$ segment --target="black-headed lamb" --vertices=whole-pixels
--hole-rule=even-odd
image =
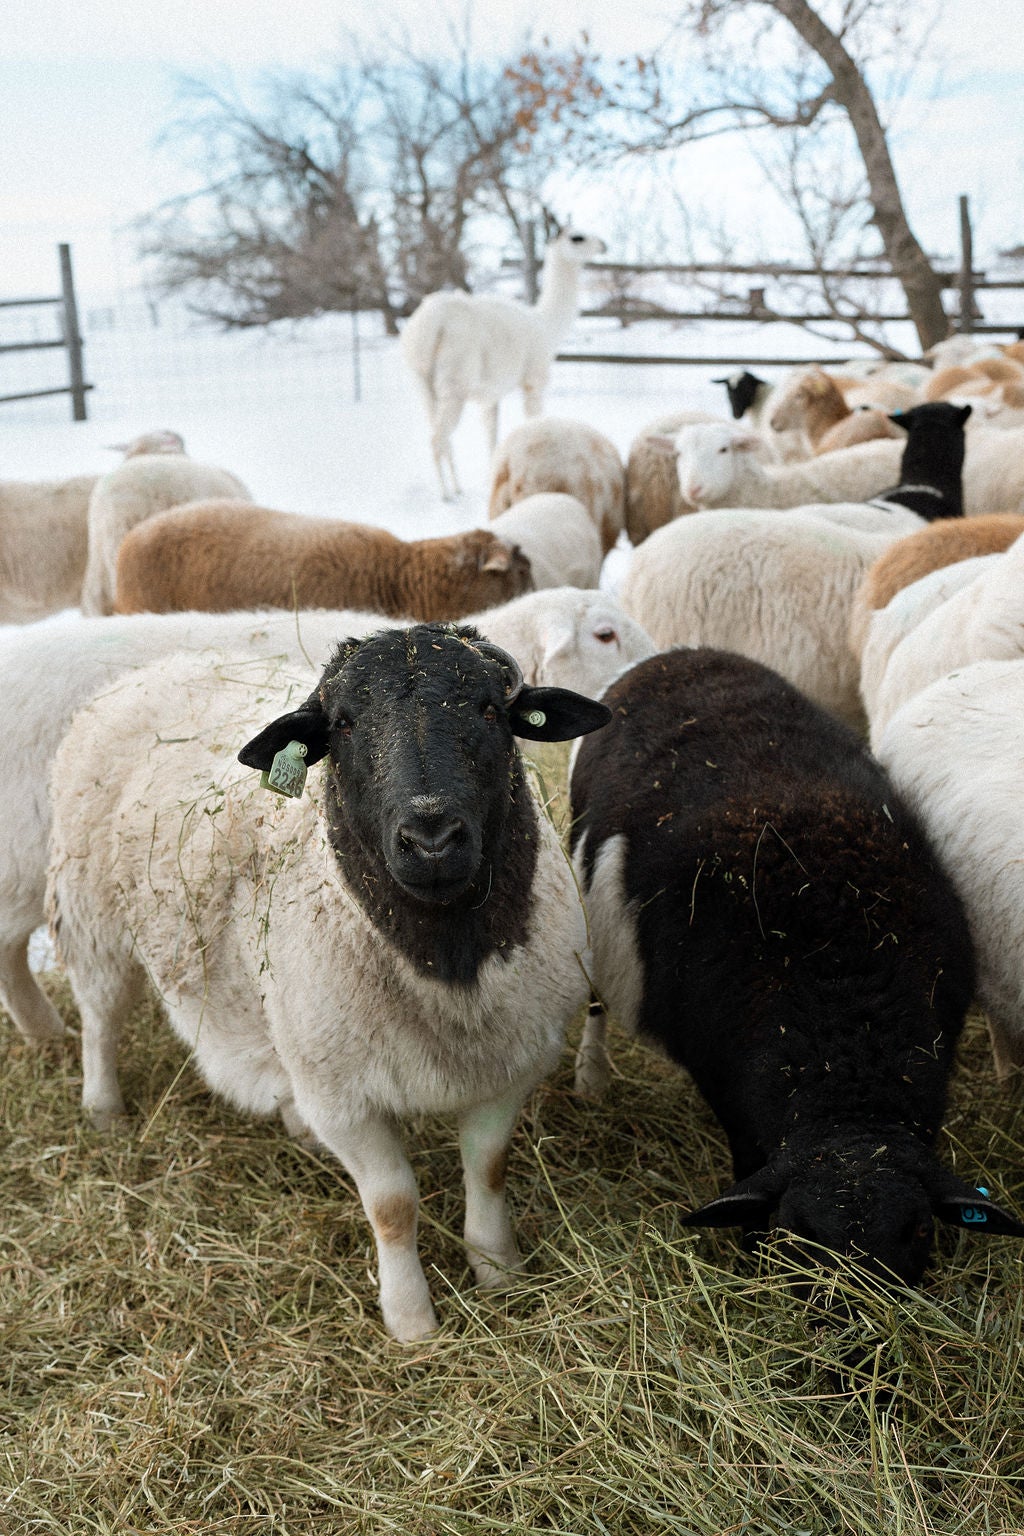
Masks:
[[[613,720],[602,736],[580,745],[572,779],[574,857],[589,910],[594,988],[611,1013],[689,1070],[729,1136],[736,1183],[683,1220],[696,1225],[739,1225],[758,1233],[775,1224],[802,1239],[914,1285],[926,1266],[934,1216],[981,1231],[1024,1235],[1024,1226],[943,1166],[935,1154],[954,1051],[974,986],[973,956],[962,907],[912,815],[857,738],[769,669],[728,652],[698,649],[665,652],[635,666],[605,692]],[[583,1087],[599,1088],[603,1021],[594,1018],[581,1051]]]
[[[58,754],[54,771],[53,850],[48,890],[51,926],[82,1014],[85,1108],[102,1125],[123,1108],[116,1070],[117,1025],[145,974],[208,1084],[241,1108],[266,1116],[279,1111],[289,1130],[313,1133],[349,1169],[375,1233],[384,1324],[399,1339],[421,1338],[437,1323],[416,1248],[417,1188],[395,1123],[418,1113],[453,1113],[458,1119],[466,1186],[466,1244],[479,1283],[494,1286],[518,1260],[504,1195],[507,1149],[521,1104],[557,1060],[565,1027],[584,999],[582,908],[568,861],[524,774],[515,739],[564,740],[604,725],[608,709],[569,690],[526,687],[516,660],[466,626],[421,625],[340,643],[314,691],[300,705],[273,671],[182,655],[154,665],[79,711]],[[305,799],[281,801],[230,762],[240,743],[239,760],[274,776],[278,754],[326,766]],[[255,733],[277,698],[285,711]]]

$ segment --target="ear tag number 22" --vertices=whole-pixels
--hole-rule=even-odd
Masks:
[[[283,796],[297,798],[302,795],[307,775],[307,769],[304,761],[308,750],[305,743],[293,740],[275,754],[270,769],[262,772],[260,785]]]

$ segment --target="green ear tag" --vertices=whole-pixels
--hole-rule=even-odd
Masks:
[[[537,728],[543,727],[546,723],[546,716],[544,712],[540,710],[531,710],[525,714],[526,721],[531,725]]]
[[[287,797],[298,798],[302,795],[307,775],[307,771],[304,761],[307,754],[307,746],[302,742],[293,740],[275,754],[270,769],[263,772],[261,778],[261,786]]]

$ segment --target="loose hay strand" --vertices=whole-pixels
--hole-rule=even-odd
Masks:
[[[886,1298],[849,1276],[850,1322],[826,1329],[794,1294],[781,1257],[751,1266],[728,1233],[692,1233],[678,1219],[729,1176],[724,1140],[685,1077],[640,1047],[615,1038],[616,1077],[601,1107],[580,1103],[571,1090],[571,1053],[527,1108],[513,1145],[508,1187],[528,1271],[505,1299],[473,1291],[459,1240],[463,1202],[457,1143],[450,1123],[428,1121],[408,1138],[425,1210],[420,1243],[443,1324],[436,1338],[408,1347],[386,1338],[378,1316],[371,1235],[350,1182],[333,1160],[296,1146],[275,1125],[251,1123],[209,1096],[153,1004],[129,1021],[120,1052],[131,1121],[105,1138],[82,1124],[74,1049],[33,1052],[8,1033],[0,1108],[5,1144],[3,1454],[0,1460],[0,1531],[102,1536],[136,1532],[461,1536],[487,1532],[700,1536],[836,1536],[997,1536],[1020,1530],[1024,1490],[1024,1293],[1020,1246],[944,1231],[924,1291]],[[1022,1100],[995,1087],[982,1021],[971,1021],[944,1154],[1021,1206]],[[65,984],[55,977],[49,987],[70,1026],[76,1021]]]

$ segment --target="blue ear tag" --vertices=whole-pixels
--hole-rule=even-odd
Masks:
[[[988,1220],[988,1214],[983,1210],[972,1207],[962,1207],[960,1214],[961,1224],[970,1226],[986,1224]]]
[[[977,1192],[984,1197],[988,1199],[990,1192],[986,1187],[981,1186],[977,1186]]]
[[[262,772],[261,787],[271,790],[283,796],[298,798],[302,795],[307,775],[307,769],[304,762],[308,750],[305,743],[293,740],[275,754],[270,769]]]

